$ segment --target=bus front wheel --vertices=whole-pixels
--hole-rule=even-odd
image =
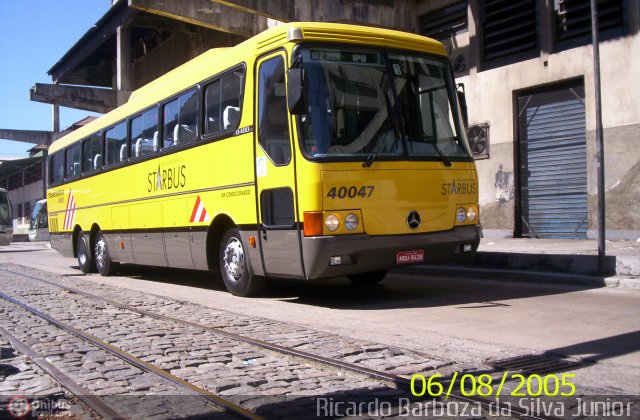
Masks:
[[[238,230],[234,228],[227,231],[223,237],[220,248],[219,257],[219,264],[221,275],[227,290],[234,295],[245,297],[257,293],[264,283],[264,279],[254,275]]]
[[[381,270],[379,271],[370,272],[361,274],[349,275],[348,277],[351,282],[357,286],[368,286],[376,284],[382,281],[385,277],[387,273],[387,270]]]
[[[115,274],[119,265],[117,262],[112,261],[109,252],[107,244],[101,231],[97,231],[95,238],[95,245],[94,250],[95,262],[98,272],[103,276],[110,276]]]
[[[96,268],[93,256],[90,250],[91,248],[87,236],[85,236],[83,232],[79,232],[77,239],[77,257],[80,270],[85,274],[95,272]]]

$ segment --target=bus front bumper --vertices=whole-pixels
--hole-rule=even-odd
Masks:
[[[478,247],[480,240],[480,226],[459,226],[449,231],[420,234],[385,236],[369,236],[365,234],[322,237],[304,237],[302,241],[304,263],[307,279],[328,278],[390,269],[406,265],[397,263],[399,252],[406,251],[424,251],[424,258],[419,264],[461,263],[471,261]]]

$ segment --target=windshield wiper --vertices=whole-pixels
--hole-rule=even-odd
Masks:
[[[380,150],[382,148],[385,141],[389,140],[390,128],[384,129],[389,124],[385,124],[383,127],[384,131],[377,136],[373,147],[363,162],[362,166],[366,168],[370,167],[377,157]],[[394,131],[393,135],[396,143],[398,140]]]
[[[452,163],[442,151],[437,144],[437,139],[431,136],[423,135],[417,138],[410,138],[409,141],[410,142],[417,140],[426,142],[428,144],[432,145],[434,149],[437,153],[446,167],[452,166]]]
[[[367,156],[363,162],[362,166],[366,168],[370,167],[377,157],[380,150],[383,144],[388,138],[389,133],[393,125],[389,119],[387,119],[378,132],[373,146],[370,153]],[[395,141],[397,141],[397,137],[394,132]]]
[[[370,167],[374,161],[377,156],[377,152],[371,152],[365,159],[362,164],[363,167],[366,168]]]
[[[441,150],[437,144],[437,142],[428,143],[431,144],[434,148],[440,157],[446,167],[448,167],[452,166],[452,163]]]

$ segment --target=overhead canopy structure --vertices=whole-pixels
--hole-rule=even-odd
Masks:
[[[99,112],[105,112],[124,102],[132,91],[211,48],[232,46],[281,22],[294,21],[343,21],[409,30],[413,29],[414,18],[409,7],[399,7],[394,0],[364,0],[348,2],[341,0],[320,0],[315,2],[279,0],[120,0],[49,70],[54,86],[38,84],[32,92],[33,100]]]
[[[47,145],[59,137],[58,107],[61,106],[101,113],[106,113],[127,101],[133,91],[211,48],[232,46],[280,22],[297,21],[324,21],[347,22],[380,26],[413,31],[416,23],[414,0],[399,2],[392,0],[318,0],[313,2],[281,0],[116,0],[106,14],[81,37],[47,72],[52,78],[52,84],[36,83],[30,93],[31,100],[54,105],[52,132],[25,130],[0,130],[0,138]]]
[[[4,188],[11,191],[28,184],[42,180],[42,169],[43,153],[39,152],[33,156],[22,159],[4,160],[0,156],[0,188]]]

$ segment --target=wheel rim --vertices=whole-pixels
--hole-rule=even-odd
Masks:
[[[100,270],[104,266],[105,250],[105,243],[103,237],[99,237],[95,245],[95,256],[96,264]]]
[[[244,252],[242,244],[237,238],[231,238],[227,243],[223,255],[224,271],[228,279],[234,283],[237,283],[241,278],[244,272]]]

